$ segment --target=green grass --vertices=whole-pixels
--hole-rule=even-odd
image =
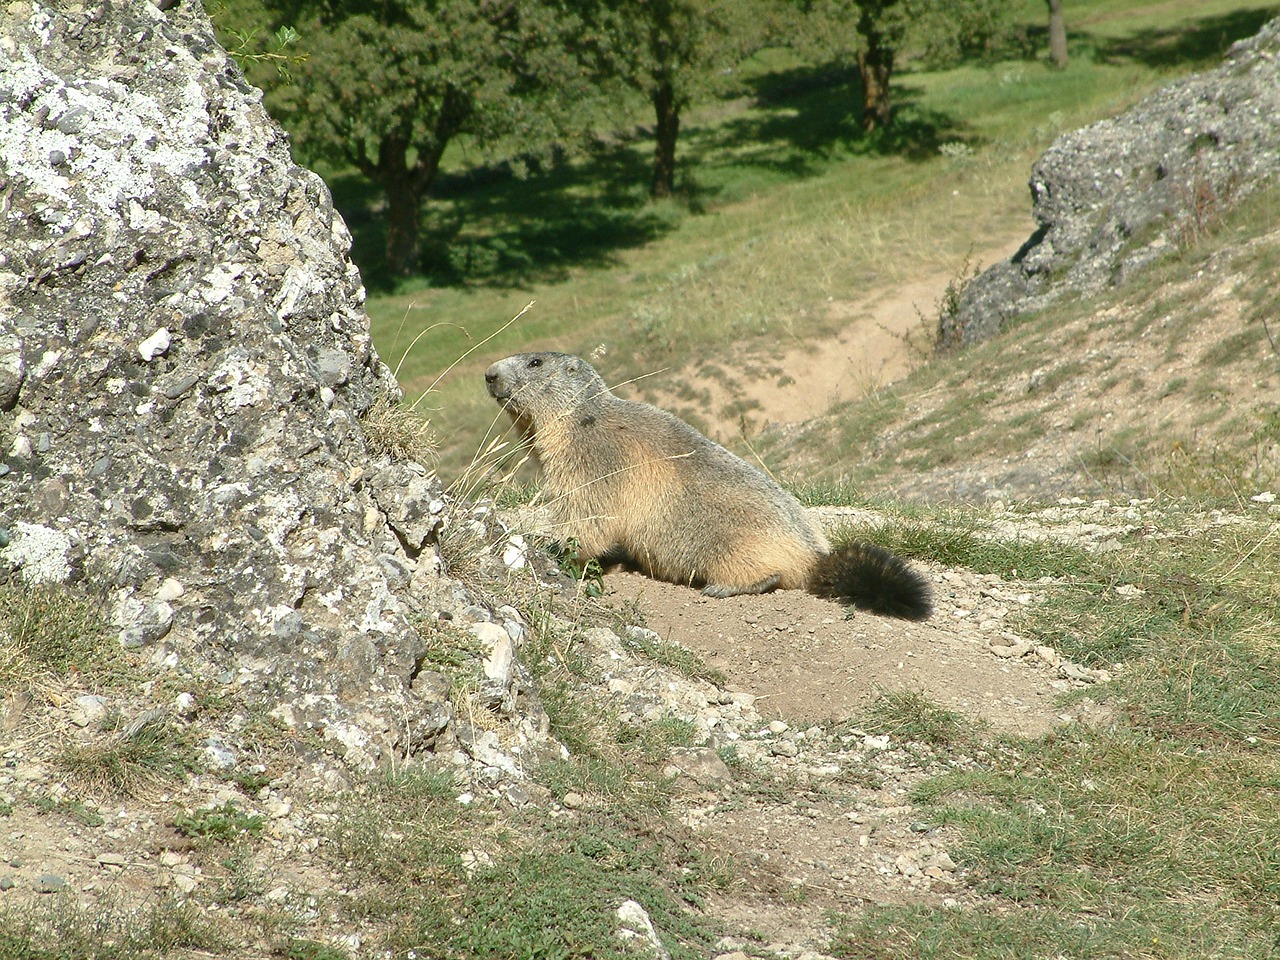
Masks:
[[[31,586],[15,583],[0,584],[0,686],[21,685],[100,668],[113,658],[114,648],[101,612],[104,601],[61,586]]]
[[[247,814],[228,801],[220,806],[197,809],[189,814],[177,816],[174,821],[175,829],[184,836],[207,839],[220,843],[231,843],[245,836],[256,837],[261,835],[265,825],[262,815]]]
[[[111,794],[135,796],[159,784],[181,782],[190,773],[202,767],[186,729],[164,720],[157,720],[132,729],[127,726],[113,732],[101,734],[88,743],[67,745],[53,757],[53,763],[83,789],[93,794]]]
[[[1010,739],[994,743],[976,768],[925,780],[911,797],[930,821],[959,830],[962,840],[952,853],[983,902],[970,908],[885,907],[842,918],[828,952],[843,958],[1028,957],[1273,957],[1280,946],[1280,823],[1273,814],[1274,795],[1280,784],[1280,551],[1273,520],[1260,509],[1232,524],[1216,525],[1195,504],[1162,500],[1151,507],[1147,530],[1107,554],[1052,557],[1035,545],[1016,565],[1035,569],[1047,601],[1026,608],[1012,624],[1020,634],[1082,662],[1104,664],[1116,671],[1112,681],[1088,693],[1112,706],[1113,720],[1100,726],[1066,726],[1038,741]],[[901,695],[872,709],[881,727],[915,739],[950,736],[955,719],[929,703]],[[919,553],[980,570],[1002,569],[1007,562],[971,545],[959,552],[945,539],[920,546]]]
[[[632,956],[616,937],[615,909],[626,899],[637,899],[647,908],[675,957],[695,957],[708,948],[716,932],[689,907],[700,902],[702,890],[723,880],[719,866],[678,837],[652,832],[608,809],[567,821],[533,809],[500,812],[481,802],[459,804],[456,788],[447,774],[408,772],[373,780],[347,803],[336,827],[332,851],[359,891],[345,909],[354,918],[383,920],[386,932],[383,946],[399,957],[413,950],[418,956],[612,958]]]
[[[968,568],[980,573],[994,573],[1005,577],[1029,580],[1048,576],[1083,575],[1095,578],[1110,578],[1106,565],[1078,547],[1058,539],[1030,537],[1014,540],[993,530],[994,525],[979,512],[956,509],[930,509],[928,521],[905,516],[892,517],[871,527],[846,522],[833,536],[833,541],[867,540],[877,543],[904,557],[928,559],[948,566]]]
[[[917,691],[894,691],[879,693],[860,719],[861,725],[871,731],[897,739],[941,747],[953,747],[970,740],[973,732],[973,722],[960,714],[934,703],[925,695]]]

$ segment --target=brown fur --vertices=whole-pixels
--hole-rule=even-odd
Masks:
[[[485,375],[489,393],[503,405],[528,441],[541,468],[547,502],[562,539],[576,538],[581,559],[624,560],[654,578],[700,587],[709,595],[720,597],[776,589],[813,589],[829,596],[840,596],[839,575],[845,550],[834,553],[819,526],[798,501],[761,472],[672,415],[648,404],[624,400],[612,394],[594,369],[583,359],[559,353],[535,353],[510,356],[491,365]],[[927,586],[923,608],[910,604],[908,616],[927,616]],[[885,566],[882,562],[869,572],[874,576]],[[890,580],[904,575],[894,566]],[[824,558],[822,577],[814,576]],[[899,563],[906,575],[920,579]]]

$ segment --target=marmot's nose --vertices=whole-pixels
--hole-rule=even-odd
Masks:
[[[496,382],[499,375],[494,366],[487,369],[484,376],[487,384],[492,384]]]

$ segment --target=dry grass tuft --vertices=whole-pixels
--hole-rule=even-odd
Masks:
[[[436,438],[428,419],[388,394],[382,394],[361,420],[367,448],[374,456],[385,455],[394,460],[410,460],[426,464],[434,461],[437,447]]]

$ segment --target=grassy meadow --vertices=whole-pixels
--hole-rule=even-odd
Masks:
[[[481,446],[494,414],[477,375],[492,359],[525,349],[558,349],[592,355],[614,383],[658,371],[671,383],[729,342],[747,353],[822,336],[839,323],[830,305],[856,299],[862,293],[941,271],[960,273],[970,252],[1003,237],[1012,248],[1032,231],[1026,182],[1031,163],[1058,134],[1120,111],[1176,75],[1214,65],[1231,41],[1249,35],[1280,9],[1275,3],[1190,0],[1153,5],[1109,0],[1078,0],[1067,7],[1071,57],[1067,70],[1052,71],[1040,50],[997,62],[931,72],[907,62],[894,77],[898,125],[885,135],[863,136],[847,111],[857,95],[849,71],[798,63],[782,51],[767,51],[743,66],[741,96],[694,106],[684,121],[679,150],[681,196],[658,204],[646,198],[651,141],[640,129],[602,139],[593,156],[523,179],[470,167],[461,152],[450,153],[438,195],[427,203],[424,247],[432,267],[425,275],[391,286],[380,271],[379,195],[353,174],[331,175],[336,200],[356,235],[354,253],[366,276],[375,343],[440,439],[440,475],[452,481]],[[1043,41],[1043,3],[1022,4],[1029,47]],[[537,302],[518,323],[467,355],[531,301]]]

